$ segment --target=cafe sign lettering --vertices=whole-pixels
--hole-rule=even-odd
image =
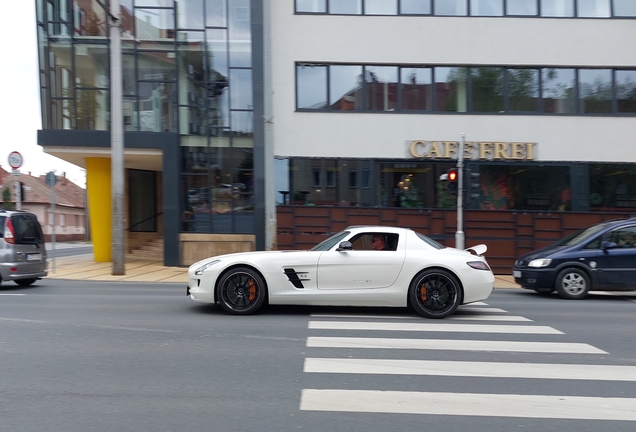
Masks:
[[[494,160],[534,160],[536,143],[520,142],[479,142],[464,142],[463,159]],[[456,141],[426,141],[416,140],[409,143],[409,153],[413,158],[424,159],[458,159],[458,154],[460,147],[460,143]]]

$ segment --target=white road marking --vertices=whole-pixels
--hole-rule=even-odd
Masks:
[[[579,343],[535,342],[467,340],[411,339],[379,338],[319,337],[308,337],[306,347],[335,348],[370,349],[410,349],[433,350],[456,350],[479,351],[514,352],[553,353],[588,354],[609,354],[588,344]]]
[[[8,293],[0,293],[0,296],[24,296],[25,294]]]
[[[520,316],[498,315],[473,314],[471,315],[456,315],[446,318],[445,321],[456,321],[454,320],[463,321],[471,320],[474,321],[495,321],[502,322],[500,321],[519,322],[533,322],[533,320]]]
[[[481,307],[474,307],[474,303],[470,305],[466,306],[461,306],[456,310],[459,311],[484,312],[485,313],[507,313],[507,311],[499,308]]]
[[[304,372],[313,373],[336,373],[437,376],[509,378],[556,379],[575,380],[622,381],[636,382],[636,366],[606,365],[529,363],[484,362],[454,361],[403,360],[395,359],[364,359],[342,358],[305,358]]]
[[[365,330],[388,331],[408,331],[433,332],[485,333],[528,334],[563,334],[562,332],[551,327],[547,326],[526,326],[504,325],[466,324],[442,323],[407,323],[385,322],[320,321],[309,321],[308,329],[338,330]]]
[[[453,415],[491,417],[510,417],[595,420],[636,421],[636,398],[613,398],[591,397],[501,394],[414,392],[357,390],[305,389],[301,393],[300,410],[313,411],[390,413],[410,414]]]

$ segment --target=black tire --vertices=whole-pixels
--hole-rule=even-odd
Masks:
[[[461,301],[461,288],[457,279],[450,273],[444,270],[438,269],[431,269],[423,271],[416,276],[411,283],[409,289],[409,298],[412,306],[417,313],[427,318],[440,319],[451,315],[457,308]]]
[[[253,270],[247,267],[237,267],[229,271],[222,276],[217,286],[217,297],[219,302],[225,311],[231,314],[240,315],[246,315],[255,313],[263,304],[267,293],[265,283],[259,274]]]
[[[556,290],[561,298],[572,300],[581,299],[586,296],[590,288],[590,280],[585,271],[574,267],[563,269],[559,274],[558,273],[555,283]]]
[[[24,287],[32,285],[36,280],[35,278],[31,278],[29,279],[21,279],[15,280],[15,283],[20,286]]]

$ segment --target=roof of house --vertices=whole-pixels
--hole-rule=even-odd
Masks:
[[[50,203],[52,198],[52,192],[50,187],[46,183],[46,175],[33,176],[29,173],[15,176],[0,167],[0,183],[3,192],[7,187],[11,190],[12,196],[11,201],[15,202],[15,185],[16,181],[22,182],[24,186],[24,195],[22,198],[22,203]],[[57,182],[55,186],[55,201],[57,205],[79,208],[85,209],[85,198],[86,190],[65,177],[65,173],[61,176],[57,175]],[[0,191],[0,201],[4,200]]]

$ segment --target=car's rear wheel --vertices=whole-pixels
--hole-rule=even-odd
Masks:
[[[15,280],[15,282],[17,285],[25,287],[28,286],[32,285],[37,280],[34,278],[31,278],[27,279],[21,279]]]
[[[456,310],[461,301],[461,289],[458,280],[450,273],[444,270],[438,269],[430,269],[419,273],[413,280],[409,288],[409,296],[411,304],[417,313],[425,317],[439,319],[450,315]]]
[[[224,310],[231,314],[242,315],[246,315],[254,313],[263,305],[266,295],[266,289],[264,281],[258,273],[247,267],[239,267],[230,270],[222,276],[217,288],[217,297]]]
[[[590,288],[590,280],[587,274],[583,270],[574,267],[570,268],[567,268],[561,271],[557,276],[555,284],[555,287],[560,297],[567,299],[581,299],[586,296]]]

